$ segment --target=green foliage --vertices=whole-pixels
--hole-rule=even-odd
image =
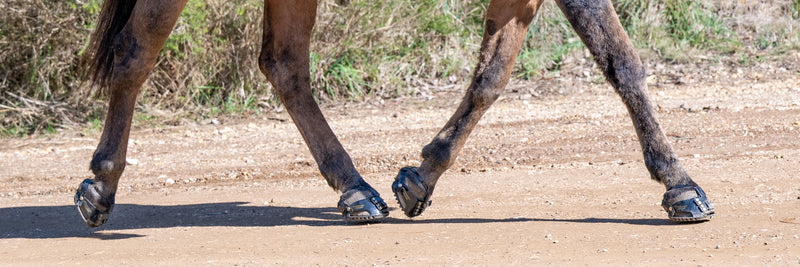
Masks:
[[[724,53],[732,52],[731,49],[737,47],[738,43],[735,32],[728,28],[722,17],[718,16],[712,7],[703,6],[701,2],[689,0],[668,0],[664,11],[666,20],[667,30],[671,36],[680,42],[686,42],[692,46],[715,49],[719,49]]]
[[[80,7],[90,14],[94,16],[98,15],[102,7],[103,1],[104,0],[85,0],[87,1],[83,1],[83,5]],[[70,3],[70,5],[74,8],[76,7],[74,3]]]
[[[800,0],[792,0],[791,7],[792,13],[792,17],[795,18],[795,19],[800,18]]]
[[[335,60],[326,71],[322,86],[336,99],[336,92],[333,87],[337,85],[344,87],[344,95],[355,97],[361,97],[365,92],[365,87],[368,87],[367,78],[362,71],[354,66],[354,63],[359,59],[359,55],[347,52]]]
[[[316,96],[339,100],[355,100],[365,96],[394,97],[409,94],[408,89],[421,81],[428,83],[450,83],[450,76],[465,79],[469,72],[463,65],[474,60],[475,47],[482,35],[483,11],[488,1],[420,0],[411,4],[401,1],[383,1],[355,0],[344,6],[322,5],[319,12],[333,12],[351,15],[334,17],[331,21],[319,22],[312,40],[311,64],[312,84]]]
[[[576,33],[572,29],[568,21],[555,5],[546,3],[539,12],[538,17],[529,27],[527,35],[518,55],[515,71],[516,77],[521,79],[532,80],[542,76],[544,72],[553,71],[558,71],[562,62],[571,52],[584,47]]]
[[[178,59],[184,59],[186,56],[185,51],[189,50],[192,56],[196,56],[205,52],[205,50],[202,43],[208,34],[207,20],[209,7],[204,0],[189,0],[179,18],[178,26],[173,32],[167,40],[162,50],[162,54],[169,53],[174,53]]]

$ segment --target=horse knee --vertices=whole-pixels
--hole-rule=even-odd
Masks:
[[[114,38],[113,45],[113,71],[111,77],[111,90],[125,90],[131,88],[138,90],[140,86],[147,78],[150,72],[154,67],[157,55],[157,51],[147,51],[133,34],[127,31],[122,31]]]
[[[640,88],[644,84],[646,77],[646,72],[642,63],[636,58],[627,57],[619,58],[609,57],[602,68],[605,75],[609,82],[621,93],[634,89]]]
[[[300,96],[310,92],[310,83],[309,62],[307,57],[299,56],[297,51],[288,48],[276,49],[268,47],[262,50],[258,60],[259,67],[261,71],[273,86],[275,91],[285,104],[293,101]]]
[[[500,95],[502,89],[502,85],[501,77],[499,77],[494,73],[487,72],[476,75],[473,88],[469,92],[472,103],[477,107],[482,108],[490,106],[493,102],[497,100]]]
[[[468,92],[469,99],[474,106],[480,108],[488,108],[500,95],[503,88],[508,80],[508,75],[503,72],[504,63],[499,57],[490,61],[489,65],[485,69],[474,75],[471,87]]]
[[[258,60],[259,67],[261,71],[271,83],[277,83],[284,82],[288,80],[295,80],[299,78],[298,74],[302,72],[301,70],[305,65],[307,70],[308,63],[304,62],[289,49],[285,48],[278,51],[272,48],[264,48],[261,53]]]
[[[260,54],[258,60],[259,69],[266,77],[270,82],[274,82],[272,77],[277,73],[277,61],[273,55],[265,47]]]

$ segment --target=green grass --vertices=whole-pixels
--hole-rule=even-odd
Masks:
[[[664,11],[666,19],[667,30],[674,39],[681,43],[687,43],[691,46],[713,50],[723,53],[729,53],[741,46],[736,33],[728,27],[723,17],[718,16],[715,12],[714,7],[708,6],[704,6],[703,2],[699,2],[690,0],[668,0]]]
[[[29,136],[32,133],[37,133],[45,135],[55,134],[58,133],[58,126],[50,121],[46,121],[36,125],[32,124],[27,124],[13,125],[5,127],[0,127],[0,137],[13,138],[20,138]]]
[[[28,135],[35,130],[29,127],[30,126],[22,125],[10,125],[12,126],[4,127],[0,128],[0,136],[10,138],[19,138],[24,137]]]
[[[793,0],[791,4],[792,16],[794,19],[800,18],[800,0]]]
[[[518,55],[515,71],[517,78],[528,80],[533,80],[544,76],[547,72],[558,71],[563,60],[572,52],[581,49],[585,47],[571,27],[567,20],[554,4],[551,5],[545,4],[534,23],[530,24],[527,35]]]

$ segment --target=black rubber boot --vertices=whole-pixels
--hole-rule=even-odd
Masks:
[[[415,167],[403,167],[400,171],[392,185],[392,189],[399,204],[406,216],[411,217],[419,216],[431,203],[430,199],[430,191],[423,185],[420,177]]]
[[[374,222],[379,220],[388,216],[389,212],[386,204],[376,191],[368,185],[362,185],[349,189],[343,193],[337,206],[338,209],[342,214],[347,222]]]
[[[713,206],[703,190],[698,186],[688,186],[672,188],[665,193],[662,203],[662,206],[668,214],[670,220],[681,222],[696,222],[709,220],[716,214]]]

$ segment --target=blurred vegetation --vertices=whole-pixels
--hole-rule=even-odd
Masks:
[[[444,86],[468,81],[475,62],[483,31],[483,19],[489,0],[420,0],[414,1],[324,0],[320,3],[311,54],[312,87],[319,101],[357,101],[367,98],[387,98],[428,93]],[[98,128],[104,115],[105,103],[82,81],[77,62],[85,46],[102,0],[77,1],[5,0],[0,3],[0,136],[20,137],[36,133],[56,132],[60,128],[76,126]],[[223,115],[233,116],[273,109],[280,105],[270,86],[257,67],[257,59],[260,49],[263,0],[189,0],[149,79],[143,87],[136,110],[149,120],[157,115],[146,114],[156,110],[194,119]],[[645,60],[669,63],[705,60],[713,64],[724,63],[745,65],[764,60],[777,60],[800,46],[800,0],[725,1],[653,0],[613,0],[623,24]],[[559,72],[562,63],[569,59],[589,60],[582,43],[553,2],[546,1],[531,26],[515,67],[515,78],[537,80]],[[699,58],[691,55],[711,55]]]

